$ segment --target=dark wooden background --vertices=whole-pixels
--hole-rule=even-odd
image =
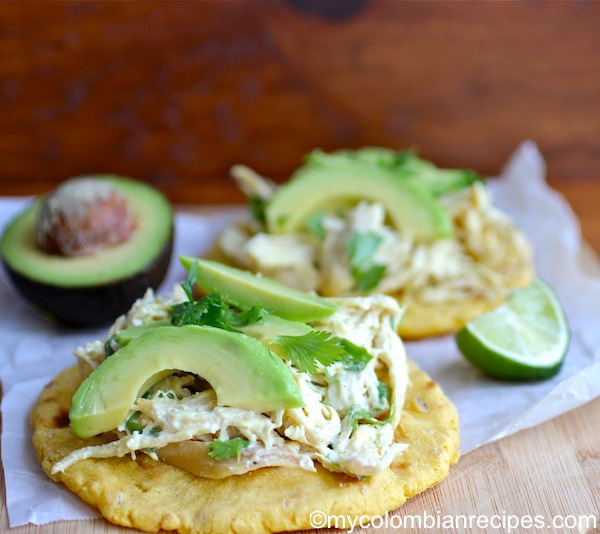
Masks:
[[[398,147],[417,146],[421,154],[441,165],[469,167],[493,175],[523,138],[535,139],[546,157],[552,182],[600,179],[600,2],[577,1],[454,2],[363,0],[223,0],[191,2],[0,2],[0,195],[41,193],[68,176],[94,172],[117,172],[150,182],[165,191],[174,202],[234,202],[242,199],[227,175],[233,163],[244,163],[281,181],[314,146],[329,149],[370,144]]]

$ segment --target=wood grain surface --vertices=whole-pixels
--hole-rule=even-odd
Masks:
[[[0,10],[0,195],[41,193],[68,176],[96,172],[118,172],[152,183],[165,191],[173,201],[196,203],[241,201],[241,196],[227,175],[232,163],[245,163],[278,180],[285,179],[307,151],[376,144],[396,147],[417,146],[423,155],[444,166],[465,166],[489,175],[497,173],[511,151],[526,137],[536,140],[547,159],[551,181],[599,177],[600,99],[600,3],[575,1],[452,2],[361,0],[233,0],[192,2],[76,2],[2,1]]]

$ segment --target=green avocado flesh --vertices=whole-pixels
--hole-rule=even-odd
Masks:
[[[133,326],[119,331],[114,335],[119,344],[123,346],[127,345],[132,340],[137,338],[148,331],[159,327],[171,325],[170,321],[166,320],[160,320],[137,326]]]
[[[379,147],[365,147],[354,150],[342,149],[329,154],[317,149],[309,154],[306,165],[324,165],[329,166],[341,164],[351,164],[356,160],[385,169],[395,174],[399,179],[411,181],[426,189],[437,197],[454,193],[470,186],[477,181],[481,181],[480,177],[474,172],[466,169],[441,169],[431,162],[418,157],[415,153],[410,150],[397,151],[392,149]]]
[[[393,225],[402,231],[409,233],[417,240],[428,241],[453,236],[453,225],[448,215],[432,193],[418,183],[400,178],[390,171],[359,160],[348,162],[339,162],[334,165],[307,165],[296,172],[288,182],[279,187],[267,204],[265,212],[267,230],[272,233],[284,233],[297,231],[304,228],[309,217],[318,212],[331,210],[332,206],[355,203],[362,200],[382,203]]]
[[[267,314],[260,322],[238,327],[242,332],[247,335],[258,340],[265,345],[268,345],[271,340],[280,335],[293,336],[302,336],[312,331],[312,328],[306,324],[301,322],[284,319],[275,315]],[[133,340],[150,330],[160,327],[170,325],[169,321],[165,320],[160,320],[138,326],[134,326],[120,331],[115,334],[116,339],[120,345],[125,346]]]
[[[263,344],[267,345],[276,337],[280,335],[289,336],[302,336],[314,330],[305,323],[284,319],[275,315],[268,315],[259,322],[241,327],[241,329],[245,334],[258,340]]]
[[[286,365],[259,341],[242,334],[206,326],[187,325],[178,327],[164,326],[149,329],[102,362],[81,385],[73,397],[69,415],[71,427],[76,435],[86,438],[114,429],[123,423],[133,403],[155,383],[176,371],[192,373],[204,378],[215,390],[218,404],[263,412],[304,406],[299,389]]]
[[[258,303],[272,314],[294,321],[307,322],[318,320],[331,315],[338,309],[336,304],[322,297],[290,288],[274,280],[210,260],[192,258],[185,256],[180,256],[180,260],[188,272],[193,262],[198,263],[197,283],[205,291],[209,293],[221,293],[226,301],[240,308],[247,309]]]
[[[17,289],[28,300],[44,313],[61,322],[75,326],[82,326],[107,323],[128,309],[134,300],[142,295],[148,287],[157,288],[163,280],[169,265],[172,250],[173,234],[173,213],[170,203],[160,192],[148,185],[135,180],[112,176],[91,176],[110,183],[124,195],[135,214],[136,226],[133,234],[124,242],[96,253],[77,257],[69,257],[46,253],[37,246],[35,236],[36,221],[43,199],[38,199],[12,220],[5,230],[0,243],[0,251],[5,268]]]

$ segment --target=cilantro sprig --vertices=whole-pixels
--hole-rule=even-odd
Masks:
[[[374,231],[360,232],[353,232],[346,246],[346,250],[350,259],[351,273],[355,282],[355,289],[364,292],[369,291],[377,287],[384,275],[387,269],[387,265],[374,263],[372,260],[375,253],[383,240],[382,236]]]
[[[181,285],[186,295],[188,300],[171,307],[171,324],[175,326],[190,325],[205,325],[235,332],[241,332],[238,327],[245,326],[249,324],[260,322],[267,312],[263,307],[258,304],[249,309],[238,311],[230,307],[222,295],[214,293],[195,300],[193,294],[193,288],[197,282],[198,262],[193,262],[190,267],[187,279]]]
[[[326,367],[334,363],[343,359],[346,353],[343,347],[340,343],[340,339],[330,335],[329,332],[313,330],[301,336],[292,336],[284,335],[276,336],[270,343],[270,345],[277,345],[282,349],[287,359],[300,371],[312,374],[317,372],[317,362]]]
[[[383,264],[377,264],[366,267],[358,266],[352,266],[351,273],[355,281],[355,289],[362,292],[370,291],[378,286],[385,273],[387,266]]]
[[[187,279],[181,283],[181,286],[184,291],[185,292],[189,302],[194,303],[193,289],[197,282],[198,270],[198,261],[193,261],[189,268]]]
[[[299,371],[313,374],[318,371],[318,362],[325,367],[337,362],[343,362],[344,369],[352,371],[362,371],[372,357],[365,348],[358,346],[346,339],[336,337],[325,331],[312,330],[306,334],[299,336],[280,335],[275,337],[269,344],[278,346],[283,353],[284,357],[290,361]]]
[[[218,461],[226,460],[235,456],[238,462],[240,459],[242,450],[248,447],[250,443],[248,440],[241,438],[235,438],[228,440],[216,440],[211,443],[208,448],[208,455]]]
[[[373,231],[362,232],[354,231],[347,243],[347,250],[352,264],[363,264],[371,260],[376,251],[383,239],[381,235]]]
[[[372,355],[363,347],[359,346],[344,338],[339,341],[344,350],[346,355],[343,361],[345,370],[359,372],[365,369],[368,362],[372,359]]]
[[[390,409],[389,415],[384,419],[379,419],[375,417],[362,406],[359,404],[353,404],[348,412],[346,416],[349,425],[355,430],[357,429],[359,424],[367,424],[380,425],[387,424],[390,420],[392,416],[392,410]]]
[[[190,325],[205,325],[235,332],[242,332],[237,328],[258,322],[262,319],[267,312],[258,304],[247,310],[237,311],[233,310],[224,300],[220,294],[212,294],[201,298],[199,301],[179,303],[171,308],[171,323],[175,326]]]
[[[248,201],[250,212],[253,218],[263,226],[266,222],[266,212],[267,200],[257,195],[250,196]]]
[[[324,226],[325,212],[318,212],[310,216],[309,216],[306,222],[307,228],[310,233],[323,240],[326,236],[326,231]]]

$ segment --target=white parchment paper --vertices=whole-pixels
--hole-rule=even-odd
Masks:
[[[535,249],[537,270],[557,291],[565,307],[572,330],[572,342],[564,365],[559,375],[546,382],[509,384],[486,378],[463,359],[450,336],[407,344],[408,355],[438,381],[458,408],[461,422],[461,450],[463,454],[479,446],[547,420],[584,403],[600,394],[600,295],[600,263],[595,255],[581,240],[579,224],[567,202],[546,184],[544,161],[532,142],[521,144],[506,166],[500,178],[489,183],[496,204],[512,216],[528,235]],[[75,362],[71,351],[79,345],[104,335],[106,328],[75,331],[50,325],[33,312],[17,295],[2,272],[0,278],[0,378],[3,390],[2,411],[2,460],[6,482],[7,507],[11,527],[29,523],[42,524],[58,520],[94,518],[100,515],[60,485],[49,481],[39,466],[31,443],[30,410],[44,385],[59,371]],[[174,259],[162,292],[184,279],[185,273],[176,260],[177,254],[200,255],[207,250],[219,231],[232,219],[241,215],[238,207],[216,211],[212,207],[199,214],[177,213]],[[25,205],[28,199],[0,199],[0,228]]]

